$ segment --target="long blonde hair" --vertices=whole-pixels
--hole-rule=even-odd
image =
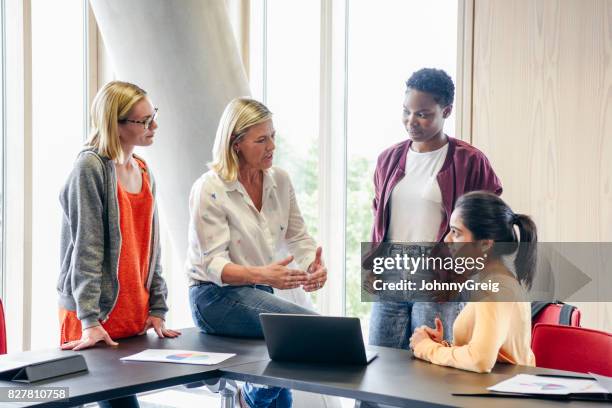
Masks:
[[[234,144],[242,138],[250,127],[264,122],[272,117],[270,110],[262,103],[252,99],[244,97],[240,97],[234,99],[228,103],[221,117],[217,130],[213,148],[213,160],[209,164],[209,168],[215,171],[221,178],[227,182],[233,182],[238,178],[239,159],[237,154],[233,148]]]
[[[120,81],[111,81],[104,85],[98,92],[93,101],[91,109],[91,131],[85,146],[93,148],[101,155],[107,157],[112,160],[123,160],[123,152],[120,142],[118,126],[119,121],[126,118],[133,106],[147,95],[146,91],[134,84]]]

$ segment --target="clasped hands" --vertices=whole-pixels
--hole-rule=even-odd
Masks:
[[[294,257],[290,256],[278,262],[269,265],[265,267],[266,271],[266,279],[268,284],[273,287],[279,289],[292,289],[302,286],[306,292],[313,292],[323,287],[327,279],[327,269],[324,264],[322,258],[322,248],[318,247],[316,251],[315,258],[306,271],[286,267],[293,261]]]
[[[415,329],[410,339],[410,347],[413,351],[419,343],[427,339],[430,339],[438,343],[445,344],[444,337],[444,331],[442,322],[440,318],[436,316],[435,321],[435,329],[427,326],[423,325]]]

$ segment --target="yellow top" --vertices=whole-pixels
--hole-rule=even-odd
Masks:
[[[497,361],[506,363],[531,366],[535,366],[535,357],[531,349],[531,308],[529,302],[485,302],[469,302],[458,316],[453,325],[453,345],[449,346],[438,343],[430,339],[423,340],[417,344],[414,350],[414,356],[433,363],[481,373],[490,372]],[[505,281],[506,285],[503,291],[510,290],[516,293],[521,290],[519,285],[515,278],[509,279],[503,279],[498,275],[498,281]]]
[[[470,302],[459,314],[453,325],[453,345],[449,346],[427,339],[418,343],[414,350],[414,356],[433,363],[481,373],[490,373],[497,361],[505,363],[535,366],[535,357],[531,349],[531,303],[518,301],[524,299],[524,290],[510,271],[501,263],[494,263],[483,278],[490,278],[499,283],[499,293],[480,293],[475,296],[483,301],[477,302]],[[506,300],[518,300],[510,302]]]

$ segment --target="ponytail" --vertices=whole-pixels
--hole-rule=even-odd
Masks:
[[[536,268],[537,250],[537,229],[535,224],[529,216],[522,214],[516,214],[514,218],[519,230],[519,237],[518,252],[515,261],[515,268],[518,280],[529,290],[531,287]]]
[[[475,240],[489,239],[494,241],[492,256],[506,256],[516,253],[515,261],[515,268],[518,281],[526,288],[530,290],[535,273],[537,252],[537,231],[535,223],[529,216],[522,214],[517,214],[499,197],[493,193],[482,191],[474,191],[461,196],[456,203],[455,210],[460,212],[463,223],[472,234]],[[518,235],[516,230],[518,226]]]

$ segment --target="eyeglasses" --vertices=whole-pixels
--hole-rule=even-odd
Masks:
[[[154,113],[146,119],[145,120],[141,120],[121,119],[120,118],[119,123],[125,123],[127,122],[132,123],[139,124],[143,125],[144,129],[144,130],[148,130],[151,124],[154,120],[156,120],[158,112],[158,108],[154,108]]]

